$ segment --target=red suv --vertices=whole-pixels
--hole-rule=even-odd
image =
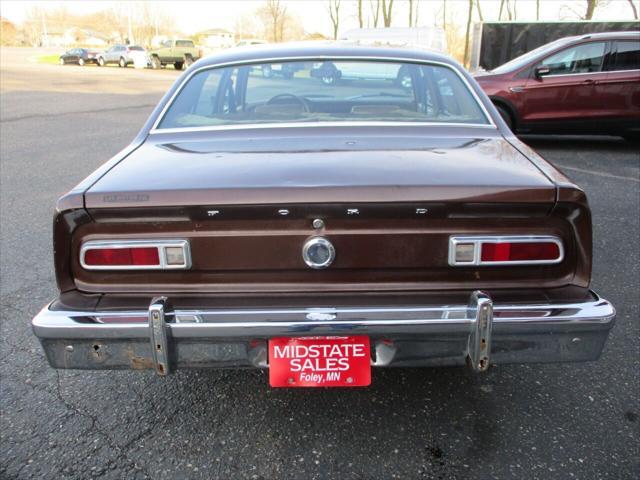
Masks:
[[[579,133],[620,135],[630,140],[638,140],[640,136],[640,32],[613,32],[563,38],[542,46],[510,61],[491,71],[477,74],[475,78],[497,107],[503,118],[514,132],[525,133]]]

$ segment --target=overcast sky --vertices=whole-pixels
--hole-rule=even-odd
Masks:
[[[239,15],[251,13],[264,2],[249,0],[219,0],[215,1],[157,1],[152,3],[175,19],[176,25],[183,33],[189,34],[215,27],[233,29],[236,19]],[[54,9],[64,6],[71,13],[88,14],[109,8],[115,1],[30,1],[0,0],[0,15],[19,25],[24,19],[27,10],[34,5],[47,9]],[[286,0],[287,10],[298,16],[306,32],[319,32],[329,36],[332,30],[327,8],[328,0]],[[585,11],[586,0],[541,0],[541,20],[552,21],[577,19],[576,13]],[[632,11],[627,0],[610,0],[597,9],[594,20],[633,20]],[[443,0],[420,0],[419,26],[441,25],[442,8]],[[448,20],[462,27],[466,20],[468,0],[447,0]],[[356,1],[342,0],[340,33],[352,28],[357,28]],[[518,20],[535,20],[535,0],[516,0]],[[394,20],[392,26],[407,26],[408,17],[407,2],[403,0],[396,0],[394,4]],[[481,6],[485,21],[497,19],[500,0],[481,0]],[[364,7],[369,8],[369,0],[364,0]]]

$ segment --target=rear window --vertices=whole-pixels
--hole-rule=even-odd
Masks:
[[[246,65],[204,70],[191,77],[167,110],[158,128],[183,128],[247,124],[338,121],[413,122],[488,124],[487,118],[469,87],[453,69],[437,65],[374,61],[337,60],[317,62],[284,62]]]
[[[177,40],[175,44],[176,44],[177,47],[193,47],[194,45],[193,41],[185,40]]]
[[[128,47],[130,51],[144,51],[144,48],[140,46],[130,46]]]
[[[614,61],[613,70],[633,70],[640,69],[640,40],[632,41],[618,41]]]

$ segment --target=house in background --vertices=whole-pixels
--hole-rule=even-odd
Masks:
[[[39,44],[44,47],[65,47],[69,44],[68,42],[68,38],[65,34],[65,31],[59,30],[50,30],[45,33],[41,33],[41,39]]]
[[[216,28],[196,33],[196,42],[201,45],[210,49],[217,49],[230,48],[235,45],[234,34],[227,30]]]
[[[73,27],[64,32],[69,41],[68,45],[80,45],[90,47],[106,47],[109,43],[107,37],[101,33],[93,30],[79,28],[77,27]]]
[[[106,47],[109,43],[109,38],[102,33],[87,29],[83,29],[78,27],[72,27],[62,31],[50,31],[45,34],[43,33],[41,37],[41,45],[47,47],[64,47],[75,46],[98,47]]]

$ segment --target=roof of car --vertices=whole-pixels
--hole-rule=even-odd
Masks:
[[[362,58],[415,61],[422,62],[427,61],[445,63],[451,65],[458,65],[455,61],[448,56],[430,51],[401,48],[370,46],[362,46],[351,43],[327,42],[291,42],[293,43],[253,45],[249,47],[239,47],[226,50],[206,57],[198,62],[199,67],[235,62],[263,61],[267,60],[271,61],[302,58],[316,59],[333,58]]]
[[[559,40],[565,40],[568,44],[570,42],[588,39],[601,39],[605,40],[614,39],[633,39],[640,40],[640,31],[618,31],[616,32],[605,32],[589,33],[566,37]]]

